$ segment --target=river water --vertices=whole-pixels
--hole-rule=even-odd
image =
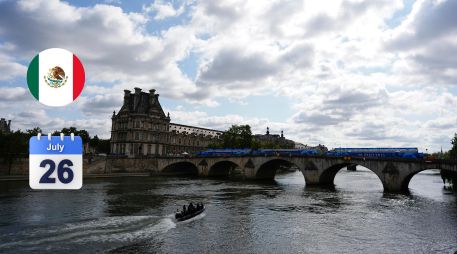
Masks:
[[[88,253],[99,252],[122,253],[454,253],[457,249],[457,194],[443,189],[443,183],[438,173],[431,171],[425,171],[415,176],[410,183],[410,195],[384,194],[381,183],[371,171],[358,169],[355,173],[341,169],[335,180],[336,189],[307,188],[300,172],[278,174],[273,183],[241,182],[192,178],[152,178],[134,177],[86,180],[81,191],[31,191],[27,182],[0,182],[0,253],[38,252],[69,253]],[[177,223],[172,219],[173,211],[190,200],[206,203],[207,211],[188,222]]]

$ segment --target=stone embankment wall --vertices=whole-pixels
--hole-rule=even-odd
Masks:
[[[106,161],[106,173],[134,173],[147,172],[153,174],[158,173],[157,166],[157,160],[152,158],[108,158]]]
[[[157,160],[150,158],[117,158],[102,156],[94,156],[90,158],[85,156],[83,159],[83,166],[84,174],[125,173],[145,173],[158,174],[157,165]],[[28,158],[17,158],[11,161],[0,159],[0,176],[5,175],[29,175],[29,162]]]
[[[29,162],[28,158],[18,158],[12,159],[4,158],[0,158],[0,176],[3,175],[28,175],[29,171]]]
[[[5,175],[29,175],[29,158],[16,158],[11,160],[0,158],[0,176]],[[83,157],[83,166],[84,174],[100,174],[109,172],[109,169],[106,168],[107,163],[106,162],[106,156],[95,156],[90,159],[87,157]],[[128,170],[123,172],[129,172]],[[138,172],[137,170],[132,172]]]

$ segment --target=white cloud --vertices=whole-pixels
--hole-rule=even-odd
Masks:
[[[226,130],[232,124],[249,123],[256,133],[264,132],[267,125],[277,132],[283,129],[286,135],[304,143],[324,143],[330,146],[358,145],[362,146],[405,145],[434,149],[449,146],[449,138],[455,131],[455,118],[457,106],[456,92],[448,88],[457,85],[457,63],[454,56],[457,51],[457,21],[453,12],[456,8],[455,1],[418,0],[400,25],[392,30],[386,22],[404,7],[402,1],[278,1],[209,0],[169,2],[157,1],[142,8],[142,13],[128,13],[119,7],[102,4],[81,8],[56,0],[46,1],[15,1],[0,2],[0,36],[5,42],[0,49],[0,79],[9,80],[25,74],[24,63],[40,50],[54,46],[64,47],[76,53],[86,66],[88,82],[74,109],[83,115],[85,120],[71,119],[75,125],[92,124],[94,133],[109,133],[109,114],[120,107],[123,90],[138,86],[146,90],[154,88],[164,97],[178,101],[203,104],[199,111],[185,110],[179,107],[170,111],[174,122]],[[246,103],[252,95],[274,95],[297,102],[292,109],[296,111],[279,122],[233,114],[214,116],[204,113],[204,106],[225,107],[219,99],[223,98],[233,102]],[[191,51],[196,57],[196,80],[188,79],[177,63],[189,57]],[[13,109],[6,103],[14,97],[3,97],[0,103],[0,112],[6,112],[18,121],[27,121],[20,115],[21,109]],[[170,17],[182,18],[176,25],[153,32],[147,30]],[[8,90],[20,99],[26,90],[17,91]],[[42,115],[36,115],[47,126],[58,123],[44,120]],[[48,17],[57,11],[63,13],[50,22]]]
[[[403,75],[407,76],[406,82],[424,84],[422,83],[445,85],[457,85],[457,61],[454,56],[457,52],[457,19],[455,13],[457,6],[457,1],[418,0],[414,5],[412,11],[404,22],[394,30],[386,34],[386,48],[397,53],[398,57],[395,64],[395,73],[399,75]]]
[[[29,92],[26,88],[22,87],[0,87],[0,103],[5,103],[20,102],[31,98],[31,96]]]
[[[161,0],[156,0],[148,6],[143,6],[143,11],[147,12],[147,13],[151,12],[155,12],[154,20],[162,20],[170,17],[174,17],[179,16],[183,13],[185,9],[185,5],[180,5],[179,8],[175,8],[170,2],[167,3]]]

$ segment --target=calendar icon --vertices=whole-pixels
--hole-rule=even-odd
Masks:
[[[32,189],[80,189],[82,186],[82,177],[83,173],[82,162],[82,142],[81,137],[72,135],[70,136],[65,136],[62,134],[59,136],[42,136],[39,134],[30,138],[29,145],[29,184]]]

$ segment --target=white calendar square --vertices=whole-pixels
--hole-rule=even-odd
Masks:
[[[80,189],[82,186],[83,169],[82,156],[82,139],[78,136],[71,137],[69,136],[41,136],[43,137],[32,136],[29,142],[29,184],[32,189]]]

